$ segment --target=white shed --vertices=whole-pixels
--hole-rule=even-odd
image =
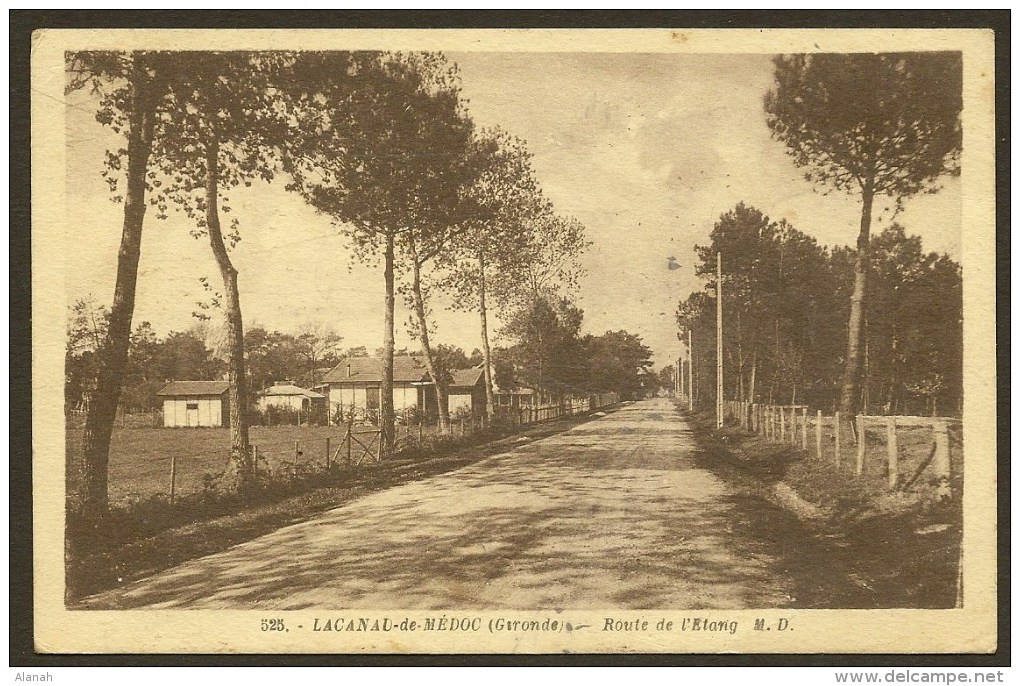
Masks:
[[[218,427],[225,426],[229,419],[229,399],[227,393],[230,384],[225,381],[173,381],[156,394],[163,398],[163,427]]]
[[[270,407],[278,407],[289,408],[295,411],[307,412],[311,410],[314,405],[322,404],[324,406],[326,402],[326,396],[315,391],[299,387],[287,381],[276,382],[276,383],[261,393],[258,403],[261,410],[265,410]]]

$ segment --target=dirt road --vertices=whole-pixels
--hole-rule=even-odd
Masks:
[[[304,608],[511,609],[660,609],[780,607],[795,604],[794,582],[756,528],[757,503],[748,503],[720,478],[695,466],[693,436],[667,399],[638,402],[557,435],[534,441],[524,439],[513,449],[457,471],[375,493],[323,515],[85,601],[90,608],[300,609]]]

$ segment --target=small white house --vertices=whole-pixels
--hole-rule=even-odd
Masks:
[[[485,413],[486,399],[483,368],[479,366],[473,368],[453,370],[451,383],[448,388],[448,408],[450,415],[454,417],[471,416],[480,416]]]
[[[361,358],[354,357],[345,359],[322,378],[329,386],[329,402],[331,419],[336,415],[338,408],[344,412],[352,411],[363,416],[370,416],[380,410],[382,375],[382,360],[378,358]],[[429,399],[434,403],[434,387],[429,378],[423,362],[413,356],[395,356],[393,362],[393,386],[392,395],[394,411],[399,415],[413,408],[422,410]]]
[[[287,381],[277,382],[261,394],[258,402],[260,409],[265,410],[270,407],[289,408],[295,411],[308,413],[315,406],[320,404],[325,405],[326,396],[315,391],[299,387]]]
[[[170,383],[157,393],[163,400],[163,427],[224,427],[229,421],[229,400],[228,395],[229,383],[225,381],[175,381]]]

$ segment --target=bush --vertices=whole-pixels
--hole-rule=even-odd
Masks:
[[[254,425],[270,426],[289,425],[324,425],[326,421],[327,408],[321,405],[316,406],[312,409],[307,409],[299,411],[289,406],[283,406],[269,405],[263,409],[258,407],[252,408],[250,423]]]

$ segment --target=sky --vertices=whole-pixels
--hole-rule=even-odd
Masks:
[[[696,244],[706,244],[715,220],[742,201],[777,219],[784,218],[825,245],[853,244],[860,224],[860,199],[811,185],[792,163],[783,144],[769,138],[761,102],[773,79],[768,55],[533,53],[446,53],[459,67],[468,110],[479,127],[498,126],[527,141],[538,180],[558,212],[580,219],[593,246],[578,258],[586,273],[574,298],[585,314],[584,333],[623,329],[640,335],[661,367],[680,354],[674,313],[678,302],[703,286],[694,274]],[[237,269],[245,324],[293,332],[310,323],[332,326],[344,337],[343,346],[379,347],[382,342],[383,281],[381,268],[356,263],[338,229],[280,184],[258,184],[231,194],[232,215],[239,220],[242,239],[231,255]],[[122,147],[120,138],[94,121],[94,104],[78,93],[68,98],[67,128],[65,285],[69,303],[88,294],[106,305],[112,300],[123,207],[112,202],[101,172],[106,149]],[[134,322],[149,321],[158,333],[191,328],[198,302],[208,298],[199,279],[220,282],[207,239],[194,239],[182,214],[160,222],[152,211],[146,215]],[[941,192],[909,199],[895,220],[923,239],[925,248],[960,259],[961,197],[959,179],[944,179]],[[433,304],[437,340],[470,350],[480,347],[477,314],[451,312],[441,296]],[[397,346],[415,347],[406,332],[409,312],[397,309]],[[873,232],[886,227],[894,217],[877,201]],[[667,269],[670,256],[681,268]]]

